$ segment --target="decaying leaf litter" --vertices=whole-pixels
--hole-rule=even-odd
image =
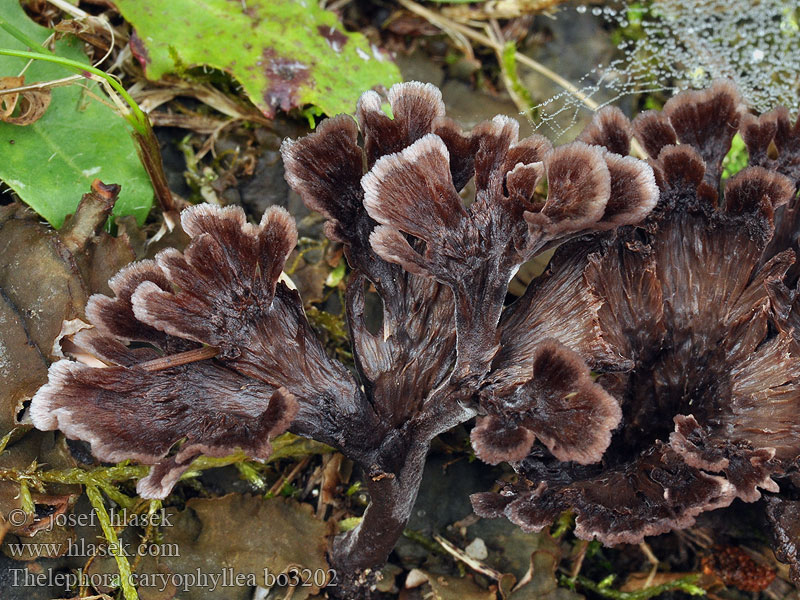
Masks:
[[[323,115],[352,110],[359,92],[376,85],[388,87],[402,77],[384,52],[395,51],[405,79],[427,79],[445,88],[445,102],[466,106],[465,126],[479,121],[474,105],[489,105],[486,115],[526,113],[549,96],[520,83],[520,72],[533,61],[518,48],[559,43],[559,29],[541,26],[526,3],[516,3],[519,15],[501,12],[515,3],[485,3],[483,7],[424,5],[405,1],[376,8],[355,3],[331,3],[345,23],[325,12],[308,38],[334,61],[348,44],[355,57],[369,56],[379,69],[349,81],[336,80],[322,60],[316,65],[322,90],[332,76],[337,96],[309,87],[306,70],[270,46],[267,30],[261,54],[248,47],[237,65],[202,59],[207,47],[172,47],[171,39],[185,39],[186,30],[152,32],[165,38],[149,40],[148,14],[134,14],[147,3],[117,3],[125,22],[103,2],[67,7],[60,3],[32,2],[26,8],[37,20],[67,33],[59,44],[72,44],[72,58],[93,63],[112,51],[100,68],[116,73],[157,126],[174,207],[201,201],[243,205],[254,220],[271,204],[285,204],[298,221],[301,238],[285,269],[300,289],[310,322],[323,333],[327,351],[352,364],[343,317],[345,264],[341,248],[321,236],[321,218],[307,211],[285,185],[277,148],[285,137],[296,138]],[[107,139],[114,153],[95,142],[103,161],[80,170],[78,191],[67,195],[64,181],[77,186],[80,163],[57,166],[61,155],[69,156],[78,136],[68,128],[57,155],[22,161],[30,167],[0,175],[17,196],[54,225],[68,219],[57,235],[17,203],[2,207],[4,342],[11,364],[8,396],[3,397],[5,515],[20,508],[31,516],[5,533],[4,553],[19,542],[98,540],[100,524],[94,530],[46,527],[57,515],[87,512],[104,492],[107,506],[125,507],[140,514],[159,511],[159,503],[136,500],[132,484],[147,472],[137,465],[98,466],[84,448],[17,422],[26,401],[46,379],[46,365],[57,358],[82,324],[88,295],[107,291],[108,277],[134,258],[152,257],[161,248],[186,246],[180,227],[165,227],[156,210],[140,228],[153,194],[126,127],[98,86],[86,80],[52,88],[51,106],[30,127],[57,113],[56,124],[73,124],[92,110],[104,112],[87,120],[86,140]],[[783,566],[773,561],[757,531],[737,531],[717,515],[684,532],[649,540],[650,546],[610,550],[572,538],[569,519],[554,524],[551,534],[525,535],[504,522],[477,519],[465,499],[511,474],[474,465],[466,431],[455,430],[437,439],[415,513],[378,587],[390,597],[408,597],[465,598],[577,596],[646,597],[671,590],[731,596],[719,581],[738,581],[706,558],[720,544],[744,548],[740,571],[782,569],[768,597],[792,597]],[[322,566],[325,536],[352,525],[367,501],[358,472],[329,449],[290,437],[277,439],[271,462],[265,466],[234,455],[227,459],[199,458],[165,506],[180,517],[180,528],[117,527],[116,535],[156,546],[174,540],[184,550],[180,558],[50,557],[60,569],[112,574],[128,566],[143,573],[187,573],[229,566],[247,573],[262,565],[279,572],[299,560],[307,568]],[[118,190],[97,184],[89,191],[92,179],[121,184],[130,201],[105,232],[108,201]],[[142,587],[138,597],[252,597],[248,586],[216,596],[205,591],[170,589],[155,595]],[[6,126],[8,147],[41,150],[43,134]],[[36,60],[25,72],[26,82],[63,80],[70,72]],[[40,43],[47,35],[15,7],[0,17]],[[255,543],[231,548],[228,530],[215,532],[208,514],[240,527]],[[249,15],[238,10],[219,42],[236,45],[239,19],[264,19],[255,7]],[[34,586],[23,590],[9,586],[9,593],[51,599],[65,593]],[[113,584],[104,589],[71,589],[72,596],[134,594]],[[3,29],[3,47],[24,49],[26,44]],[[138,184],[105,169],[112,167],[137,170]],[[298,4],[286,2],[286,20],[298,26]],[[19,77],[27,61],[18,59],[4,75]],[[264,57],[271,64],[251,79],[247,73]],[[209,2],[205,17],[215,17],[224,3]],[[304,597],[318,589],[300,586],[291,597]],[[524,283],[538,270],[523,266]],[[355,28],[365,32],[366,38],[344,35]],[[264,545],[274,546],[279,553],[265,557]],[[656,94],[638,103],[664,101]],[[85,204],[70,218],[84,192]],[[73,93],[57,104],[59,92]],[[442,506],[442,494],[454,499]]]

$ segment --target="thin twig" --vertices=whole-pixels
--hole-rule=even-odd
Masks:
[[[0,90],[0,96],[17,93],[23,93],[29,91],[35,91],[70,85],[80,79],[85,79],[81,76],[71,76],[60,79],[44,82],[39,82],[17,87]]]
[[[214,347],[206,346],[203,347],[147,361],[136,365],[139,368],[149,372],[155,372],[199,361],[210,359],[218,355],[220,350]]]
[[[638,545],[651,565],[651,569],[643,587],[647,588],[651,587],[658,570],[659,565],[659,561],[648,544],[646,542],[642,542]]]
[[[267,498],[272,497],[279,493],[285,485],[289,484],[297,475],[310,461],[311,456],[307,456],[302,460],[291,470],[289,474],[284,477],[281,477],[269,490],[266,495]]]
[[[584,562],[589,545],[589,542],[585,540],[580,540],[578,548],[578,553],[573,561],[570,572],[570,578],[574,580],[579,574],[582,568],[583,562]]]
[[[410,0],[399,0],[400,4],[409,10],[423,17],[443,29],[448,28],[459,32],[469,38],[497,51],[502,52],[502,45],[485,35],[478,32],[471,28],[451,20]],[[601,106],[573,84],[542,64],[523,54],[517,53],[516,60],[543,75],[578,98],[589,108],[595,112]]]
[[[475,30],[450,19],[434,11],[428,9],[411,0],[398,0],[400,4],[408,10],[424,18],[449,34],[452,31],[460,33],[466,37],[494,50],[498,55],[502,55],[502,44]],[[517,52],[515,56],[515,60],[549,79],[574,96],[595,113],[602,106],[569,81],[537,61],[524,54]],[[635,138],[630,146],[633,154],[643,157],[648,156]]]
[[[480,561],[471,557],[465,552],[458,548],[446,539],[438,535],[434,535],[433,539],[442,546],[444,550],[458,560],[464,563],[472,569],[494,580],[499,581],[502,577],[502,573],[486,565]]]
[[[69,14],[75,18],[85,18],[91,16],[87,13],[78,7],[71,4],[65,0],[46,0],[51,4],[66,13]]]

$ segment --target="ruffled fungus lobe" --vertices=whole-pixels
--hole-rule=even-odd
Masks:
[[[327,236],[342,243],[353,273],[346,288],[356,377],[326,353],[307,323],[299,296],[278,280],[285,258],[295,244],[295,230],[284,210],[270,209],[258,226],[247,223],[240,209],[199,206],[185,211],[181,222],[193,241],[183,253],[166,249],[153,261],[134,264],[111,281],[116,298],[94,297],[87,312],[94,328],[76,339],[82,356],[94,357],[93,366],[67,361],[57,363],[31,406],[35,425],[89,441],[100,459],[134,458],[156,467],[139,488],[142,494],[163,498],[196,453],[222,454],[238,447],[258,459],[268,455],[270,437],[286,429],[335,446],[363,469],[371,502],[358,527],[335,539],[329,558],[343,580],[335,592],[352,599],[365,573],[383,564],[409,519],[432,438],[485,412],[474,436],[481,455],[492,462],[524,458],[537,438],[558,457],[585,465],[600,460],[622,415],[617,400],[593,380],[587,366],[628,365],[599,334],[602,305],[579,281],[546,276],[512,307],[504,307],[509,281],[522,263],[556,244],[641,221],[656,204],[659,194],[653,169],[646,162],[624,156],[632,133],[614,112],[581,141],[555,148],[540,135],[518,140],[518,123],[500,116],[466,133],[445,117],[440,91],[429,85],[407,82],[389,90],[393,119],[383,114],[380,96],[368,91],[359,102],[356,121],[343,115],[324,121],[314,134],[282,145],[287,181],[309,207],[325,215]],[[364,314],[368,283],[382,299],[383,317],[377,332],[368,330]],[[466,206],[459,194],[474,176],[477,197]],[[546,179],[547,195],[536,191]]]
[[[683,92],[669,101],[662,112],[645,113],[632,122],[638,138],[650,154],[660,192],[659,203],[640,227],[626,227],[559,247],[545,276],[531,284],[519,307],[507,310],[508,324],[524,338],[532,336],[523,329],[534,323],[526,299],[570,288],[562,321],[582,320],[583,325],[570,324],[569,342],[600,374],[597,381],[621,406],[622,420],[597,464],[553,446],[545,436],[524,458],[520,449],[532,436],[514,438],[505,454],[524,478],[500,492],[473,495],[475,511],[484,516],[506,516],[527,531],[541,530],[568,508],[576,513],[576,535],[610,544],[641,542],[644,537],[691,525],[699,513],[728,505],[736,498],[751,502],[791,485],[784,477],[796,469],[800,455],[800,354],[796,281],[787,272],[795,260],[800,148],[800,126],[790,127],[783,109],[759,118],[744,114],[737,91],[722,81],[706,91]],[[722,162],[740,123],[750,151],[751,166],[721,184]],[[508,429],[521,428],[541,436],[516,396],[526,396],[525,409],[536,404],[521,389],[489,403],[514,418]],[[607,134],[608,123],[622,116],[605,112],[583,137],[592,144],[620,146],[616,135]],[[498,357],[518,381],[523,378],[514,365],[518,347],[528,352],[535,342],[516,341],[505,345]],[[791,537],[785,516],[791,509],[774,504],[771,514],[778,536]],[[779,547],[797,569],[796,543],[782,540]],[[477,450],[486,445],[488,427],[482,423],[473,433]],[[572,417],[547,424],[567,436]],[[494,463],[502,451],[499,446],[489,456]]]
[[[86,310],[94,329],[80,331],[73,342],[81,353],[95,358],[90,365],[63,359],[50,367],[49,383],[41,388],[32,401],[31,416],[38,429],[61,429],[67,436],[88,441],[96,457],[108,461],[134,459],[154,466],[149,476],[139,481],[137,490],[142,497],[164,498],[196,455],[225,456],[240,448],[255,458],[266,459],[272,450],[268,439],[286,430],[298,411],[296,399],[282,386],[249,376],[232,360],[221,360],[222,356],[240,355],[235,342],[225,338],[234,332],[240,335],[260,321],[270,322],[271,305],[279,300],[300,302],[295,293],[276,283],[286,257],[295,244],[294,225],[283,209],[268,210],[258,227],[245,223],[242,210],[197,206],[182,213],[183,228],[193,239],[184,254],[172,249],[161,251],[154,261],[141,261],[122,270],[108,283],[117,297],[92,296]],[[169,450],[181,441],[179,449],[168,457]],[[212,344],[220,349],[209,353],[206,344]]]
[[[580,357],[555,340],[547,339],[538,344],[526,381],[510,381],[501,370],[496,378],[490,376],[483,390],[483,405],[490,416],[478,418],[478,425],[472,430],[472,442],[478,457],[491,464],[521,460],[529,454],[537,437],[556,458],[562,461],[574,461],[580,464],[590,464],[600,461],[611,440],[611,433],[620,422],[621,410],[616,400],[592,380],[588,367]]]

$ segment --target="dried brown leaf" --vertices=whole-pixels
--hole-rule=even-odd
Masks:
[[[19,98],[19,93],[0,94],[0,120],[4,121],[11,116],[16,108]],[[24,83],[24,76],[15,77],[10,75],[5,77],[0,77],[0,91],[12,89],[22,86]]]
[[[27,90],[21,93],[16,92],[0,96],[0,121],[21,126],[27,126],[39,120],[48,108],[51,100],[51,93],[48,88]],[[24,76],[0,78],[0,91],[17,88],[24,84]],[[13,116],[17,108],[19,108],[17,116]]]
[[[327,574],[329,568],[325,558],[329,525],[315,518],[310,506],[282,498],[264,499],[260,497],[231,494],[220,498],[189,500],[184,511],[172,516],[173,527],[164,529],[164,543],[177,544],[180,556],[165,558],[164,562],[173,573],[196,573],[198,567],[201,572],[218,573],[224,568],[245,576],[252,575],[260,586],[265,586],[265,573],[275,576],[299,568],[312,573],[310,585],[296,587],[292,600],[302,600],[321,589],[313,579],[314,574]],[[181,594],[181,598],[208,598],[206,590],[197,589],[194,596]]]
[[[62,333],[63,322],[84,317],[85,304],[91,292],[108,290],[107,278],[135,257],[125,236],[114,238],[101,230],[117,196],[103,199],[98,191],[85,195],[75,216],[67,222],[67,226],[60,234],[43,224],[35,214],[16,204],[0,208],[0,325],[0,438],[18,424],[17,415],[39,386],[47,381],[47,364],[58,356],[54,352],[54,343]]]

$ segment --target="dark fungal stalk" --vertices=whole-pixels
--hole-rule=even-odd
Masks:
[[[75,344],[107,365],[104,369],[66,360],[54,364],[30,411],[37,426],[89,441],[96,456],[104,460],[136,459],[154,468],[138,487],[144,497],[165,497],[196,454],[222,455],[237,447],[259,459],[269,455],[269,438],[287,430],[334,446],[363,469],[371,502],[359,526],[333,540],[328,558],[344,580],[336,593],[358,598],[390,553],[409,518],[433,437],[478,415],[472,438],[478,456],[491,463],[510,461],[522,476],[519,486],[473,498],[478,513],[507,517],[529,530],[542,529],[568,507],[578,512],[577,534],[614,544],[688,525],[699,512],[779,489],[774,478],[788,474],[798,454],[795,323],[798,292],[786,273],[794,258],[797,177],[791,174],[794,133],[781,112],[750,122],[751,167],[720,188],[721,163],[742,115],[738,96],[728,84],[675,97],[661,113],[647,113],[632,124],[616,109],[603,109],[577,142],[554,148],[540,135],[518,140],[517,123],[501,116],[466,133],[446,117],[439,92],[433,86],[407,82],[389,90],[393,119],[384,115],[378,94],[363,94],[354,120],[343,115],[324,121],[315,133],[282,146],[287,181],[309,207],[326,217],[326,236],[341,243],[353,272],[347,286],[347,310],[356,374],[327,355],[306,320],[299,295],[278,279],[297,237],[286,211],[271,208],[258,225],[248,224],[239,209],[198,206],[183,211],[182,222],[192,241],[183,253],[171,249],[122,271],[110,283],[116,297],[93,296],[86,313],[95,328],[77,334]],[[550,267],[515,304],[504,306],[508,283],[522,263],[560,244]],[[367,327],[364,302],[369,285],[382,300],[383,317],[377,333]],[[651,156],[650,163],[627,156],[634,131]],[[459,195],[473,176],[477,195],[467,207]],[[154,370],[152,361],[193,352],[199,361],[167,360]],[[764,425],[758,403],[767,403],[777,422]],[[778,244],[772,230],[785,231],[788,242]],[[775,508],[774,523],[789,512]],[[546,180],[547,196],[535,191]],[[176,455],[169,449],[186,438]]]

